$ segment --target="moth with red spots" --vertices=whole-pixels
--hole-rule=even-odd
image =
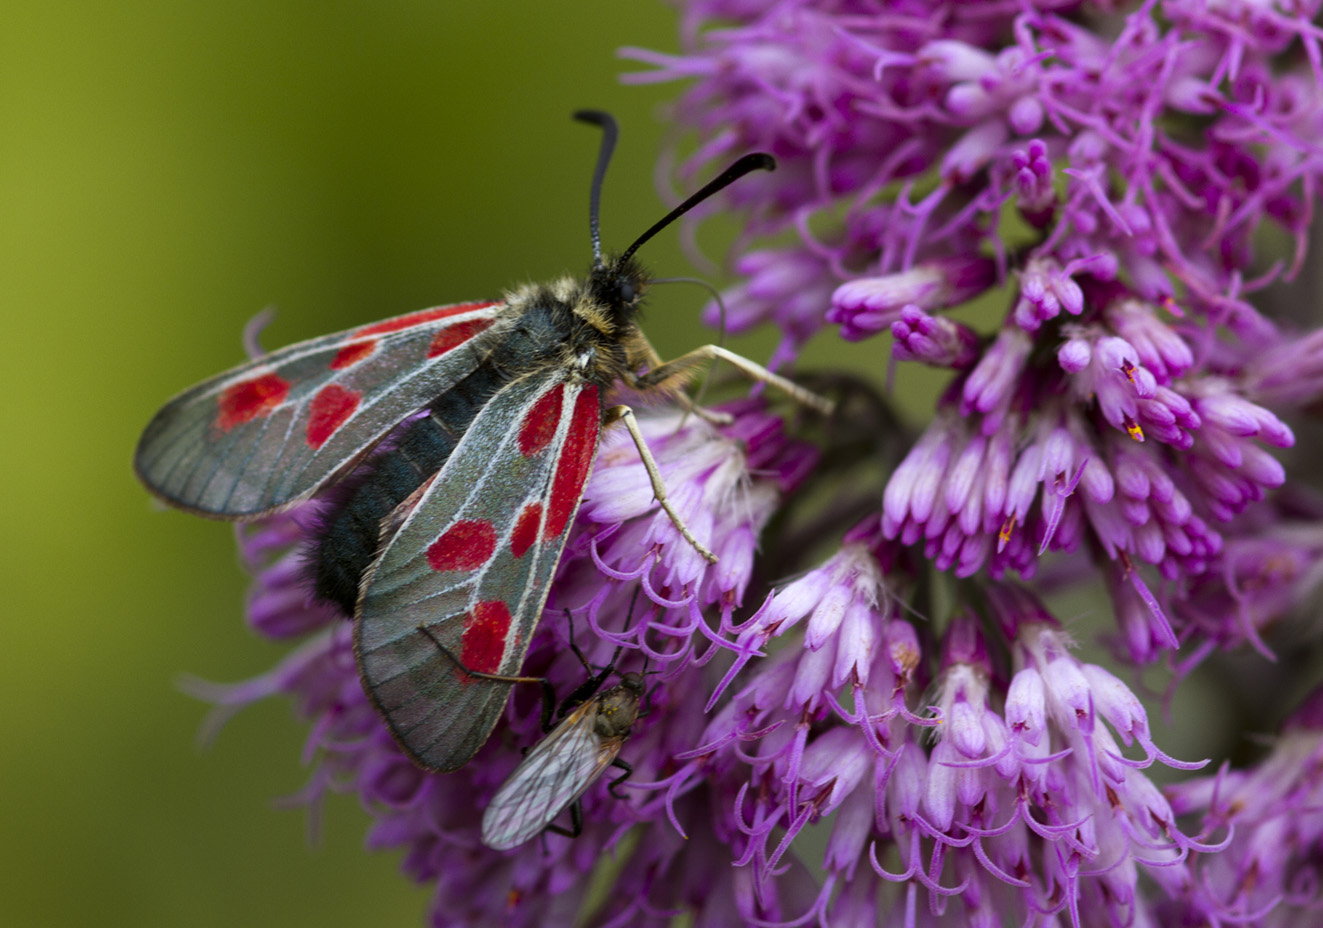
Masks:
[[[606,407],[604,397],[613,384],[674,394],[697,365],[716,356],[820,409],[821,399],[714,345],[663,364],[634,321],[648,278],[632,257],[643,243],[698,202],[752,170],[774,168],[770,155],[747,155],[652,227],[618,257],[603,259],[598,228],[599,190],[617,133],[612,117],[586,110],[575,117],[603,128],[604,136],[593,181],[590,214],[595,263],[586,279],[566,278],[509,292],[502,299],[429,309],[294,345],[250,361],[176,396],[149,423],[136,449],[135,471],[151,492],[169,504],[208,517],[242,521],[262,518],[307,500],[330,485],[344,482],[311,554],[315,594],[355,618],[355,653],[364,688],[403,749],[423,767],[449,772],[465,764],[486,740],[505,704],[511,684],[463,673],[446,654],[479,673],[508,676],[519,671],[579,503],[603,427],[619,419],[629,428],[653,477],[654,494],[686,540],[712,559],[674,513],[628,406]]]

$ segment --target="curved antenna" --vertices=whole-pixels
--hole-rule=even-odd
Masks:
[[[679,276],[680,277],[653,278],[649,283],[654,284],[664,284],[685,283],[697,285],[704,289],[711,295],[719,310],[719,326],[716,344],[724,347],[727,334],[727,309],[720,291],[707,280],[695,277]]]
[[[635,240],[617,260],[622,263],[632,256],[640,247],[668,225],[695,206],[745,175],[756,170],[774,171],[776,166],[775,159],[768,153],[751,153],[742,157],[732,164],[720,175],[684,201],[651,227]]]
[[[718,307],[720,324],[715,344],[724,348],[727,334],[727,310],[720,291],[708,281],[694,277],[653,278],[652,284],[688,283],[697,285],[708,291]],[[695,408],[700,406],[711,382],[711,376],[718,360],[714,358],[700,386],[692,401]],[[684,425],[691,410],[687,410],[677,430]]]
[[[580,110],[573,113],[573,119],[598,126],[603,130],[603,136],[590,188],[590,231],[593,253],[594,268],[603,267],[600,228],[600,205],[601,191],[607,167],[611,159],[618,135],[618,126],[614,118],[606,112],[594,110]]]

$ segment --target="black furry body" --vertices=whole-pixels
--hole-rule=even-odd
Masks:
[[[362,580],[401,519],[391,517],[428,479],[441,470],[484,405],[505,385],[551,366],[569,365],[580,370],[583,378],[605,389],[640,361],[634,349],[639,336],[634,320],[645,277],[632,260],[600,267],[586,282],[568,278],[550,285],[525,288],[506,297],[511,322],[493,339],[477,367],[460,382],[430,402],[424,415],[399,429],[390,449],[371,456],[350,475],[349,484],[358,483],[326,514],[323,528],[310,551],[315,595],[354,616]]]

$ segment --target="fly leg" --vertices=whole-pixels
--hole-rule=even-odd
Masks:
[[[608,786],[608,790],[612,796],[618,799],[624,799],[627,797],[615,791],[617,787],[628,779],[633,774],[633,766],[618,757],[612,761],[612,766],[620,768],[624,771],[621,775],[612,780]]]
[[[571,838],[577,838],[582,834],[583,820],[581,800],[575,799],[568,808],[571,816],[571,825],[568,829],[554,823],[548,825],[545,830]]]

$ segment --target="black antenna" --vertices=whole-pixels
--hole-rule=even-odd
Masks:
[[[684,201],[651,227],[635,240],[617,260],[622,263],[630,257],[644,244],[673,221],[703,201],[752,171],[759,170],[774,171],[776,166],[775,159],[768,153],[751,153],[742,157],[732,164],[720,175]]]
[[[578,110],[573,115],[574,119],[598,126],[604,131],[590,190],[590,231],[595,268],[603,267],[599,215],[601,191],[606,170],[612,156],[618,135],[618,127],[614,117],[602,111],[590,110]]]

